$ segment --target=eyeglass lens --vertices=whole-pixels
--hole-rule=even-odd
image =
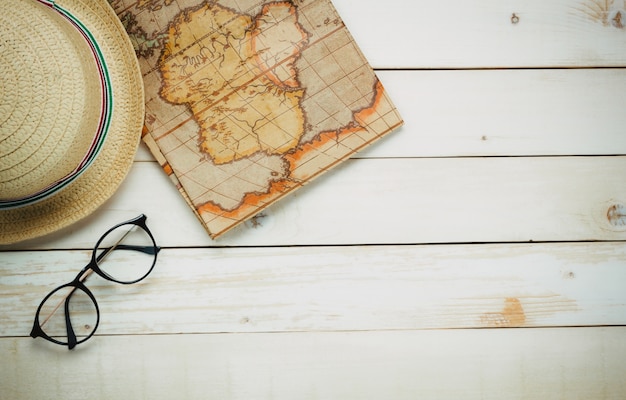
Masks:
[[[95,250],[95,258],[99,269],[108,278],[120,283],[134,283],[146,277],[150,272],[156,259],[156,248],[152,238],[147,231],[136,225],[125,224],[112,230],[102,237],[98,243]]]
[[[82,289],[72,286],[64,286],[57,289],[49,295],[42,305],[39,314],[39,320],[41,328],[45,334],[62,344],[68,344],[68,332],[66,322],[66,313],[69,317],[71,326],[78,341],[85,340],[93,334],[98,324],[98,311],[94,302]]]

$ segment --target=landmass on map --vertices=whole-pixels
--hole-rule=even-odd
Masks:
[[[159,95],[166,101],[189,106],[200,129],[199,149],[207,154],[215,164],[225,164],[262,152],[269,155],[284,154],[297,146],[305,129],[305,116],[301,106],[304,90],[299,84],[293,64],[301,49],[306,45],[308,36],[297,22],[295,7],[287,2],[265,4],[262,12],[253,18],[217,4],[205,4],[196,9],[182,13],[171,23],[159,65],[164,81]],[[279,30],[281,34],[274,34],[273,29]]]

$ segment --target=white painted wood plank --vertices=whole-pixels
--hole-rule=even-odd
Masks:
[[[626,293],[623,289],[626,281],[626,243],[576,243],[570,244],[421,246],[200,249],[166,249],[161,252],[156,268],[147,280],[132,286],[116,285],[94,275],[86,283],[98,300],[102,316],[98,334],[194,333],[384,330],[453,328],[581,326],[626,325]],[[0,254],[0,336],[26,336],[30,331],[37,305],[50,290],[72,279],[89,258],[88,251],[55,251],[51,252],[12,252]]]
[[[626,239],[626,223],[623,216],[626,205],[626,186],[622,183],[626,170],[626,157],[592,157],[514,158],[392,159],[351,160],[269,208],[258,219],[243,224],[216,241],[210,239],[171,183],[155,163],[136,163],[118,193],[100,209],[80,223],[44,238],[1,248],[90,248],[101,234],[113,224],[145,212],[161,246],[202,246],[356,244],[430,243],[620,240]]]
[[[589,66],[626,66],[626,29],[617,27],[616,10],[621,10],[623,26],[626,13],[621,0],[610,1],[578,0],[527,0],[521,1],[481,0],[467,1],[391,0],[385,1],[369,0],[359,1],[358,6],[349,0],[332,0],[340,15],[371,64],[377,68],[449,68]],[[594,4],[615,3],[615,9],[610,16],[603,7]]]
[[[625,328],[579,328],[575,329],[522,329],[280,334],[137,336],[98,337],[72,352],[25,338],[2,338],[0,342],[4,368],[0,368],[0,382],[3,398],[22,399],[148,398],[153,399],[359,399],[507,399],[567,399],[622,400],[626,395],[625,367],[623,361],[626,356]]]
[[[379,71],[379,76],[406,122],[402,128],[360,153],[355,157],[419,157],[576,155],[626,154],[626,114],[622,110],[626,100],[626,69],[574,70],[488,70],[466,71]]]
[[[626,113],[621,109],[626,102],[626,69],[568,69],[564,70],[484,70],[462,71],[379,71],[378,75],[404,118],[405,126],[357,155],[356,158],[387,157],[415,157],[589,155],[626,154]],[[143,161],[154,159],[143,145],[135,159]]]

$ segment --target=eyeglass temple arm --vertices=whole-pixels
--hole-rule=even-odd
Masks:
[[[68,349],[73,349],[77,343],[77,339],[71,322],[69,310],[69,302],[72,295],[75,289],[74,289],[66,299],[65,298],[64,306],[66,325],[67,336],[68,340]]]

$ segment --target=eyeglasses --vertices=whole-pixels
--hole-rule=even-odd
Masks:
[[[94,272],[106,280],[126,285],[136,283],[147,277],[153,269],[157,259],[157,255],[160,250],[146,224],[147,217],[143,214],[114,226],[102,235],[94,247],[90,261],[72,281],[56,288],[43,299],[37,310],[30,336],[34,338],[40,337],[54,343],[67,346],[71,349],[91,338],[99,325],[100,317],[99,307],[93,294],[84,284],[85,279]],[[63,305],[64,314],[63,318],[55,312]]]

